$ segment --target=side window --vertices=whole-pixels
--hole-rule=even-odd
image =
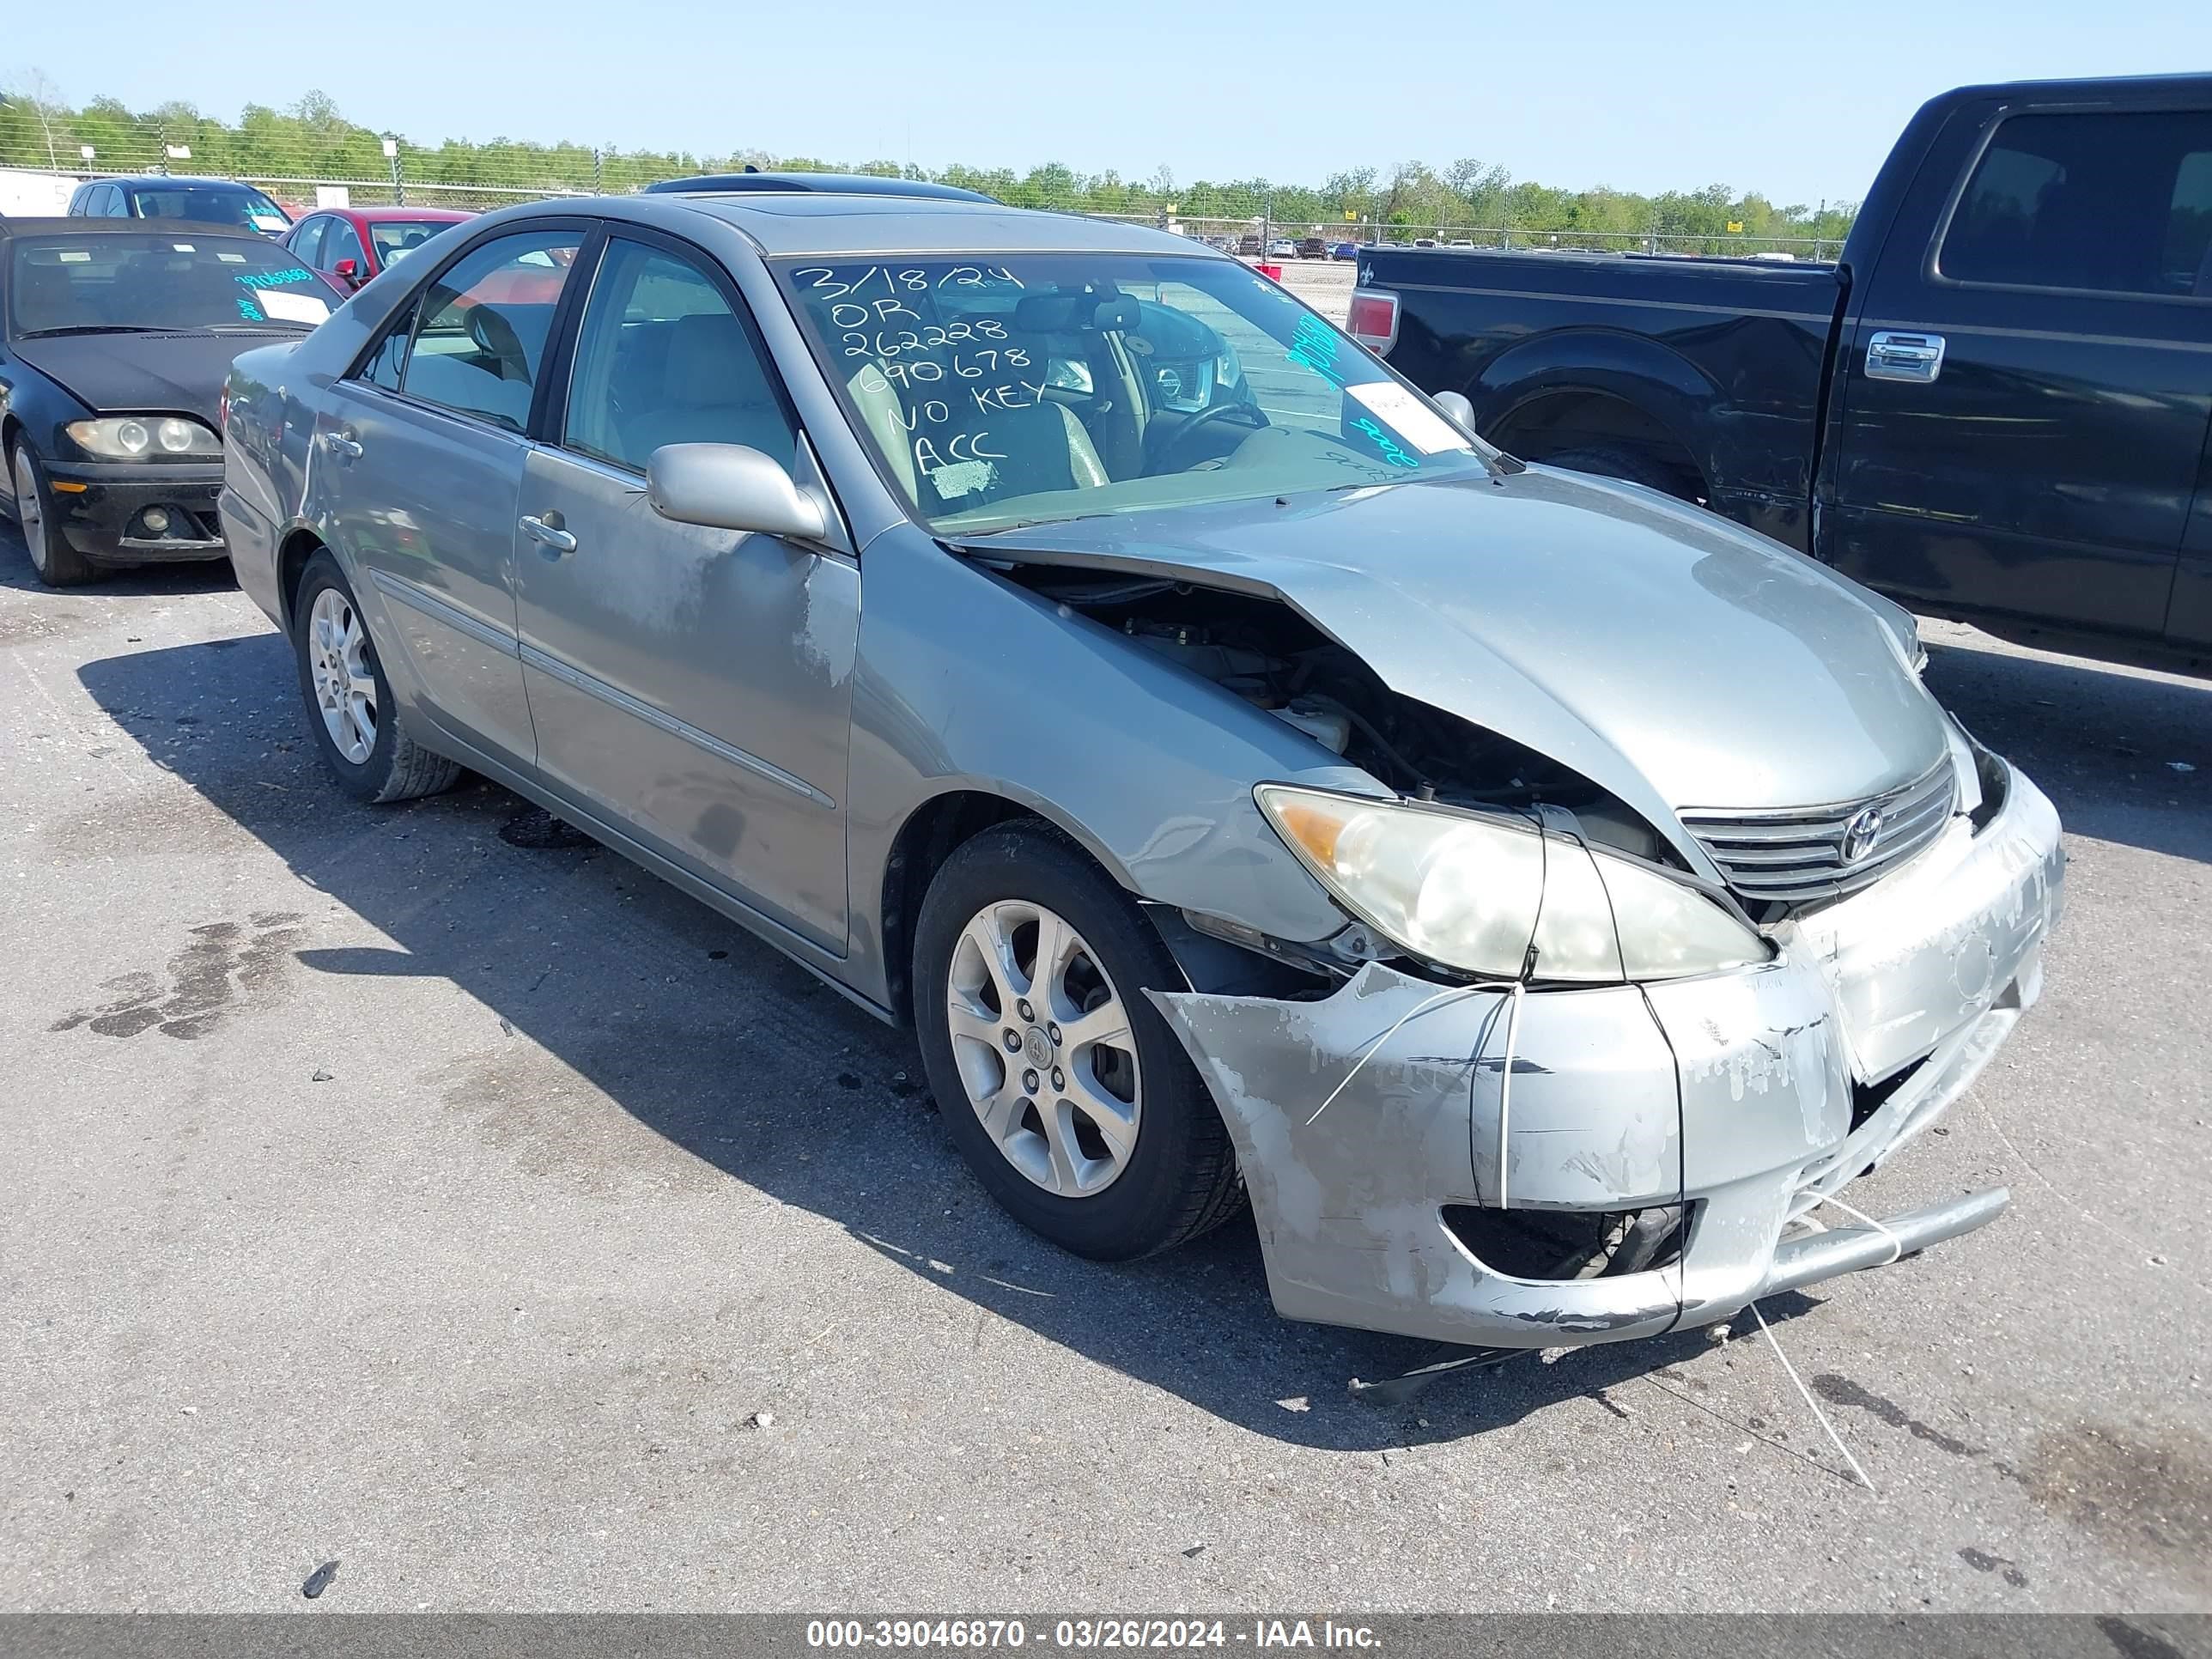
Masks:
[[[339,260],[348,258],[356,261],[360,275],[366,276],[366,258],[359,236],[349,221],[334,218],[328,221],[329,228],[325,238],[323,268],[334,268]]]
[[[418,301],[420,321],[403,371],[402,391],[412,398],[520,431],[525,429],[557,304],[582,240],[581,232],[563,228],[520,231],[478,246],[434,282]]]
[[[2022,114],[2002,122],[1969,179],[1947,230],[1937,261],[1942,276],[1966,283],[2142,295],[2212,296],[2212,272],[2205,269],[2212,233],[2212,111]]]
[[[292,239],[290,246],[301,262],[311,267],[322,267],[321,247],[325,228],[331,222],[321,217],[312,217],[306,221]]]
[[[611,240],[586,305],[572,370],[563,441],[571,449],[642,472],[653,449],[673,443],[714,442],[749,446],[790,467],[796,457],[796,429],[779,394],[776,378],[750,328],[698,266],[685,258],[620,238]]]
[[[2212,299],[2212,148],[2192,151],[2181,157],[2175,176],[2168,217],[2166,243],[2160,265],[2164,278],[2197,297]]]

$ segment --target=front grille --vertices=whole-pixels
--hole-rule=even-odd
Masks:
[[[1956,779],[1949,757],[1905,787],[1858,801],[1808,808],[1732,812],[1711,809],[1685,809],[1680,820],[1714,859],[1732,890],[1749,902],[1797,905],[1838,896],[1869,884],[1929,843],[1942,830],[1956,804]],[[1868,836],[1866,814],[1879,812],[1879,826]]]

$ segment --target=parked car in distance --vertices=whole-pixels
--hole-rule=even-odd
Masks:
[[[1356,259],[1361,245],[1352,241],[1341,241],[1333,245],[1328,251],[1328,256],[1332,260],[1346,261]]]
[[[1258,258],[1263,254],[1264,245],[1261,237],[1256,234],[1246,234],[1240,236],[1237,240],[1236,252],[1239,258]]]
[[[161,220],[249,229],[265,235],[280,238],[290,227],[291,218],[274,199],[253,186],[226,179],[165,175],[88,180],[73,191],[68,211],[70,216]]]
[[[1296,257],[1306,259],[1321,259],[1328,257],[1328,245],[1317,234],[1299,239],[1296,245]]]
[[[1991,631],[2103,657],[2201,665],[2212,657],[2212,75],[1969,87],[1930,100],[1898,138],[1844,245],[1840,263],[1480,252],[1419,261],[1384,248],[1363,256],[1351,327],[1420,386],[1469,398],[1480,431],[1519,456],[1641,483],[1747,524],[1918,610],[1971,621]]]
[[[476,216],[471,211],[394,206],[316,210],[301,219],[283,240],[307,265],[323,275],[343,293],[350,293],[447,228]]]
[[[2064,866],[2050,803],[1937,706],[1907,613],[1760,536],[1633,486],[1510,461],[1273,282],[1168,232],[962,202],[746,192],[594,198],[490,213],[368,289],[299,344],[249,352],[232,369],[224,519],[241,586],[292,641],[307,726],[337,786],[362,802],[428,794],[469,769],[514,788],[749,927],[884,1018],[913,1022],[945,1127],[988,1193],[1048,1240],[1102,1260],[1167,1249],[1252,1202],[1276,1304],[1288,1315],[1504,1349],[1618,1340],[1727,1318],[1755,1297],[1892,1261],[1993,1218],[2003,1191],[1954,1192],[1878,1222],[1811,1215],[1956,1100],[2034,998]]]
[[[1267,246],[1267,257],[1271,258],[1288,258],[1297,257],[1297,246],[1288,239],[1277,238],[1271,240]]]
[[[223,471],[219,398],[232,358],[245,349],[306,334],[340,301],[337,293],[281,247],[250,230],[196,222],[76,218],[0,219],[0,509],[18,523],[36,573],[48,586],[77,585],[118,566],[223,557],[216,506]]]

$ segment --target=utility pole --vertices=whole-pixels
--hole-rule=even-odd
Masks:
[[[605,194],[605,149],[595,145],[592,154],[593,164],[593,194]]]

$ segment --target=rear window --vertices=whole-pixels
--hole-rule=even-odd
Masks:
[[[417,222],[382,221],[370,222],[368,229],[380,262],[388,265],[412,251],[451,226],[447,222],[429,221]]]
[[[2007,118],[1997,129],[1962,193],[1939,252],[1938,270],[1946,278],[1975,283],[2212,299],[2212,111],[2022,114]]]
[[[292,221],[270,197],[250,188],[209,189],[202,186],[139,187],[130,191],[130,217],[170,220],[244,228],[270,234],[284,232]]]
[[[313,326],[328,316],[341,297],[289,249],[257,238],[151,232],[17,237],[8,241],[8,320],[12,338],[66,333]]]

